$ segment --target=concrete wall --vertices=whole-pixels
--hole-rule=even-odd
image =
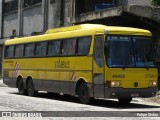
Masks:
[[[72,0],[65,0],[65,5],[64,18],[64,26],[70,26],[71,25],[70,18],[71,20],[73,10],[72,9]]]
[[[151,0],[128,0],[128,4],[132,4],[143,5],[151,5],[151,1],[150,3]]]
[[[29,35],[33,32],[42,32],[43,30],[43,19],[42,10],[42,6],[40,5],[37,6],[37,5],[34,7],[27,8],[23,10],[23,35]]]
[[[14,13],[4,15],[4,22],[3,27],[4,25],[3,29],[4,27],[4,32],[3,30],[4,35],[2,36],[7,37],[8,37],[12,35],[12,31],[14,28],[17,32],[17,36],[18,34],[18,28],[19,30],[18,26],[19,22],[18,24],[18,12],[14,12]]]
[[[55,0],[55,2],[51,4],[49,2],[49,6],[48,19],[48,28],[56,28],[60,26],[60,3],[61,5],[60,0]]]

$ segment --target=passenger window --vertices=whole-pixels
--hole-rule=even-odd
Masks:
[[[10,58],[14,56],[14,46],[7,46],[5,52],[5,57],[10,57]]]
[[[50,41],[48,47],[48,55],[59,55],[60,53],[60,41]]]
[[[94,59],[96,63],[99,67],[103,67],[104,65],[103,52],[103,47],[104,49],[103,44],[103,37],[99,36],[96,36],[95,38],[94,51]]]
[[[76,39],[66,39],[68,40],[63,40],[62,51],[62,55],[74,55],[76,52]]]
[[[23,55],[23,47],[25,46],[21,45],[16,45],[15,50],[15,57],[22,57]]]
[[[90,49],[91,37],[81,37],[83,38],[78,38],[78,49],[77,53],[80,54],[88,54]]]
[[[38,43],[36,44],[36,48],[35,55],[38,56],[45,56],[46,54],[47,48],[46,50],[47,46],[47,42],[41,42],[43,43]]]
[[[35,44],[31,43],[30,44],[26,44],[25,47],[25,56],[28,57],[34,56],[34,50]]]

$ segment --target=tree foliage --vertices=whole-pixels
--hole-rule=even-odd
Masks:
[[[160,6],[160,0],[151,0],[151,4],[154,6]]]

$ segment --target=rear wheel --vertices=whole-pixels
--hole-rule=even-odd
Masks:
[[[26,93],[26,89],[24,88],[23,79],[21,78],[19,78],[18,83],[17,85],[18,89],[20,95],[25,95]]]
[[[89,103],[91,98],[90,99],[89,92],[87,86],[88,85],[84,82],[82,82],[79,87],[78,92],[78,96],[79,98],[81,103],[88,104]]]
[[[118,99],[121,104],[129,104],[132,100],[132,98],[120,98]]]
[[[27,83],[27,92],[29,96],[33,96],[32,97],[37,95],[38,94],[38,90],[37,92],[34,87],[33,80],[31,79],[29,79]]]

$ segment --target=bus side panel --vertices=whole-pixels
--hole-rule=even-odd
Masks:
[[[57,57],[53,58],[39,58],[35,59],[35,70],[37,71],[37,75],[35,79],[37,80],[37,90],[42,90],[50,92],[57,92],[58,94],[59,90],[59,71],[57,63],[58,60],[59,62],[59,58]]]
[[[87,82],[88,83],[92,82],[92,57],[81,56],[78,56],[74,57],[64,57],[60,58],[60,92],[64,93],[65,94],[72,94],[74,95],[75,93],[76,83],[80,78]]]

